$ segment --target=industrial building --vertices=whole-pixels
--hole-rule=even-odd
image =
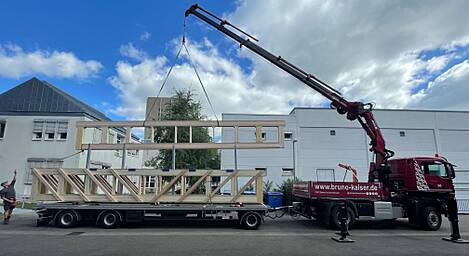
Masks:
[[[0,95],[0,181],[11,179],[14,169],[18,171],[16,190],[19,198],[29,198],[32,179],[31,168],[85,168],[87,160],[87,151],[80,152],[75,149],[76,128],[74,124],[78,121],[111,121],[105,115],[92,107],[82,102],[49,83],[36,78],[32,78]],[[125,167],[139,168],[142,164],[142,152],[128,150],[124,158],[123,150],[117,151],[95,151],[90,153],[89,168],[120,168],[123,163],[122,159],[125,158]],[[117,143],[125,136],[125,130],[114,129],[109,131],[109,140]],[[85,133],[85,139],[89,141],[101,141],[102,131],[97,129]],[[138,137],[132,136],[133,142],[138,142]]]
[[[237,169],[265,169],[267,174],[263,179],[279,184],[284,180],[295,177],[302,180],[325,181],[343,181],[345,174],[344,169],[338,166],[339,163],[350,164],[358,170],[359,181],[364,181],[368,179],[369,162],[374,158],[369,149],[369,138],[357,122],[348,121],[344,116],[338,115],[334,109],[312,108],[295,108],[287,115],[231,114],[223,114],[223,120],[286,120],[286,125],[284,133],[285,147],[280,149],[255,149],[237,150]],[[461,111],[401,110],[392,110],[376,109],[374,113],[386,141],[388,148],[396,152],[395,157],[432,155],[439,154],[447,158],[451,163],[455,164],[456,175],[455,184],[459,207],[462,211],[469,212],[469,112]],[[233,150],[222,150],[221,163],[223,169],[233,169],[235,165],[235,155]],[[223,131],[223,141],[229,140],[234,135],[227,131]],[[262,133],[263,140],[272,139],[268,130]],[[239,134],[241,140],[254,135],[245,132]],[[351,181],[351,173],[344,178]]]

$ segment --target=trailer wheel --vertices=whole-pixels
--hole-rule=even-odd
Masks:
[[[339,215],[339,207],[337,206],[332,209],[330,218],[330,223],[334,229],[340,229],[341,225],[340,226]],[[348,229],[351,229],[353,226],[356,220],[355,214],[354,214],[353,210],[349,207],[347,207],[347,221]]]
[[[106,212],[102,212],[98,217],[98,225],[103,228],[110,229],[118,227],[120,223],[120,216],[117,212],[113,211],[104,211]]]
[[[248,212],[244,214],[243,214],[241,218],[240,223],[241,227],[248,230],[252,230],[259,229],[257,228],[261,225],[262,219],[262,218],[259,213],[253,212]]]
[[[58,214],[56,218],[56,224],[58,227],[65,228],[69,228],[77,226],[78,222],[78,216],[76,212],[74,211],[63,211],[59,213]]]
[[[422,229],[431,231],[435,231],[439,229],[442,223],[442,219],[440,211],[436,208],[431,206],[426,206],[423,210],[420,217],[420,225]]]

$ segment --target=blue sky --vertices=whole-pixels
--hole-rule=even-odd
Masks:
[[[37,74],[26,75],[18,78],[0,77],[0,94],[33,76],[46,80],[61,87],[69,93],[94,106],[99,106],[99,102],[106,102],[111,103],[117,100],[116,92],[106,79],[115,73],[114,66],[121,57],[119,50],[121,45],[130,42],[152,55],[167,55],[170,59],[174,52],[169,48],[170,40],[181,36],[183,29],[184,12],[194,1],[55,1],[11,1],[1,4],[0,13],[0,44],[14,44],[20,46],[24,51],[29,52],[37,50],[73,52],[77,57],[83,60],[98,60],[103,66],[102,70],[94,77],[84,79],[66,78],[58,78]],[[218,14],[234,10],[236,3],[228,1],[198,1]],[[201,34],[197,26],[191,26],[190,37],[199,40],[203,37],[208,37],[210,33]],[[147,40],[139,40],[145,32],[151,35]],[[108,113],[112,118],[123,118],[118,116]],[[159,88],[155,88],[155,93]]]
[[[236,1],[197,1],[205,8],[218,15],[229,18],[232,22],[260,39],[260,44],[326,81],[341,91],[349,99],[375,102],[379,108],[408,108],[469,110],[469,28],[468,1],[450,1],[446,3],[439,1],[414,2],[404,1],[329,1],[299,0],[293,5],[288,0],[240,0]],[[142,119],[146,97],[156,95],[165,73],[171,65],[183,31],[184,11],[194,2],[180,1],[12,1],[0,4],[0,93],[34,76],[53,83],[74,96],[99,109],[114,119]],[[269,63],[244,49],[240,49],[236,44],[193,17],[187,19],[188,45],[196,65],[211,97],[218,115],[223,112],[262,113],[287,113],[295,106],[328,107],[329,102]],[[182,57],[177,63],[164,95],[169,95],[174,88],[188,88],[195,89],[207,115],[212,118],[186,55]]]

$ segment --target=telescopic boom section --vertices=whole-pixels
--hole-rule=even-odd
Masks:
[[[331,101],[331,106],[337,109],[338,114],[346,114],[348,120],[357,120],[365,130],[370,139],[371,151],[375,153],[375,166],[378,171],[387,166],[387,159],[393,156],[393,152],[385,148],[385,142],[380,130],[374,118],[372,111],[372,104],[369,103],[365,104],[361,102],[350,102],[343,98],[339,92],[316,77],[308,73],[279,56],[275,56],[249,39],[258,40],[251,36],[227,21],[220,18],[199,6],[196,4],[190,7],[185,13],[186,17],[192,14],[199,18],[239,43],[240,47],[244,46],[272,63],[296,78]],[[380,177],[379,172],[375,174],[370,169],[370,180]],[[247,36],[247,39],[243,38],[240,34]]]

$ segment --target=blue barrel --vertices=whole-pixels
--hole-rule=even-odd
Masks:
[[[283,197],[283,193],[281,192],[267,192],[266,195],[266,203],[271,207],[281,207],[282,205]]]

